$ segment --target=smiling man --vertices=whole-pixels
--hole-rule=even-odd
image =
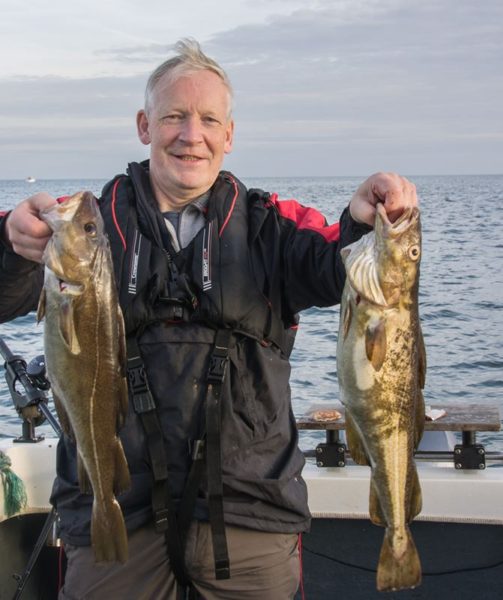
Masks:
[[[290,360],[299,312],[313,306],[327,306],[339,303],[345,276],[339,250],[371,229],[378,201],[392,219],[417,202],[414,185],[396,174],[373,174],[356,190],[339,223],[329,226],[321,214],[292,200],[280,201],[275,193],[247,189],[234,175],[221,169],[225,154],[231,152],[233,140],[232,90],[225,72],[192,40],[177,43],[178,54],[158,67],[148,81],[144,108],[136,115],[139,141],[150,146],[150,161],[129,164],[127,174],[114,177],[105,187],[99,202],[111,246],[127,336],[130,409],[121,437],[131,473],[132,489],[119,497],[129,536],[129,561],[125,564],[95,565],[90,543],[91,501],[79,489],[76,468],[76,447],[65,435],[60,439],[52,501],[58,512],[60,529],[69,564],[60,598],[174,600],[188,593],[192,598],[277,600],[293,598],[299,584],[298,534],[309,529],[310,517],[302,471],[304,464],[291,407],[289,382]],[[42,255],[51,233],[38,214],[57,200],[42,192],[22,202],[0,221],[1,322],[35,309],[43,280]]]
[[[162,65],[151,77],[147,86],[145,109],[138,112],[137,118],[138,136],[142,143],[151,145],[150,158],[150,174],[153,190],[161,210],[178,210],[208,190],[216,180],[226,154],[232,149],[234,123],[231,117],[231,95],[229,85],[220,73],[208,70],[189,72],[176,76],[176,71],[162,75]]]

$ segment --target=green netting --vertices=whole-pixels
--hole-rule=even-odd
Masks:
[[[7,455],[0,451],[0,472],[4,494],[4,514],[9,517],[15,514],[27,505],[27,497],[25,487],[23,482],[11,469],[11,460]]]

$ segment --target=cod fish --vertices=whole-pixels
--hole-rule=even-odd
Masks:
[[[116,561],[125,562],[128,556],[127,534],[121,508],[114,496],[130,488],[130,475],[122,445],[117,435],[118,429],[123,425],[127,411],[128,395],[125,373],[126,356],[123,318],[118,302],[110,250],[103,223],[95,198],[90,192],[81,192],[42,212],[41,217],[54,232],[44,252],[45,278],[37,314],[39,321],[45,316],[44,337],[46,365],[57,412],[63,429],[76,443],[78,476],[81,492],[94,494],[92,509],[91,536],[96,562]]]
[[[420,215],[418,208],[408,208],[394,223],[390,222],[382,204],[378,204],[374,230],[341,251],[346,271],[346,281],[342,300],[337,352],[337,368],[341,399],[345,407],[347,440],[350,452],[355,462],[371,466],[369,511],[372,522],[386,528],[377,571],[377,590],[388,591],[415,587],[421,583],[421,567],[419,557],[408,525],[421,510],[421,491],[413,456],[422,436],[425,418],[422,391],[425,379],[426,358],[418,311],[418,292],[421,245]]]

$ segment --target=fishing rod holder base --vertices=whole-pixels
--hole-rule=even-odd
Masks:
[[[22,423],[22,435],[12,441],[15,443],[37,443],[42,442],[45,438],[44,434],[36,435],[35,432],[35,426],[31,422],[24,420]]]
[[[486,468],[486,455],[484,446],[480,444],[467,445],[463,444],[457,444],[454,448],[454,465],[456,469],[463,470],[482,470]]]
[[[315,451],[315,457],[317,466],[322,468],[329,467],[336,467],[340,468],[345,467],[346,463],[345,457],[346,451],[346,445],[339,440],[339,432],[335,430],[326,430],[326,442],[317,445]]]
[[[476,443],[476,431],[468,430],[466,431],[462,431],[462,443],[454,446],[453,456],[455,468],[459,470],[482,470],[486,468],[486,452],[484,446]]]

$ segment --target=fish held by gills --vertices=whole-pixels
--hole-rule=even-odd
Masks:
[[[93,493],[91,525],[91,539],[96,562],[126,561],[128,556],[127,533],[121,509],[115,496],[130,488],[130,476],[122,445],[117,434],[125,419],[128,405],[128,394],[125,374],[126,356],[123,318],[118,302],[110,250],[103,223],[95,198],[89,191],[75,195],[41,213],[41,217],[54,232],[44,252],[45,278],[37,315],[39,320],[45,317],[44,338],[46,365],[56,408],[63,430],[76,443],[79,486],[83,493]]]
[[[422,394],[426,369],[426,358],[418,311],[418,293],[421,238],[420,216],[418,208],[408,208],[394,223],[390,222],[382,205],[378,203],[374,230],[341,251],[346,271],[346,281],[341,302],[341,313],[337,352],[337,368],[341,399],[345,407],[347,440],[350,452],[355,462],[371,466],[369,511],[372,522],[386,528],[377,571],[377,590],[388,591],[415,587],[421,583],[421,567],[419,557],[408,525],[421,510],[421,490],[413,456],[422,436],[424,424],[424,402]]]

